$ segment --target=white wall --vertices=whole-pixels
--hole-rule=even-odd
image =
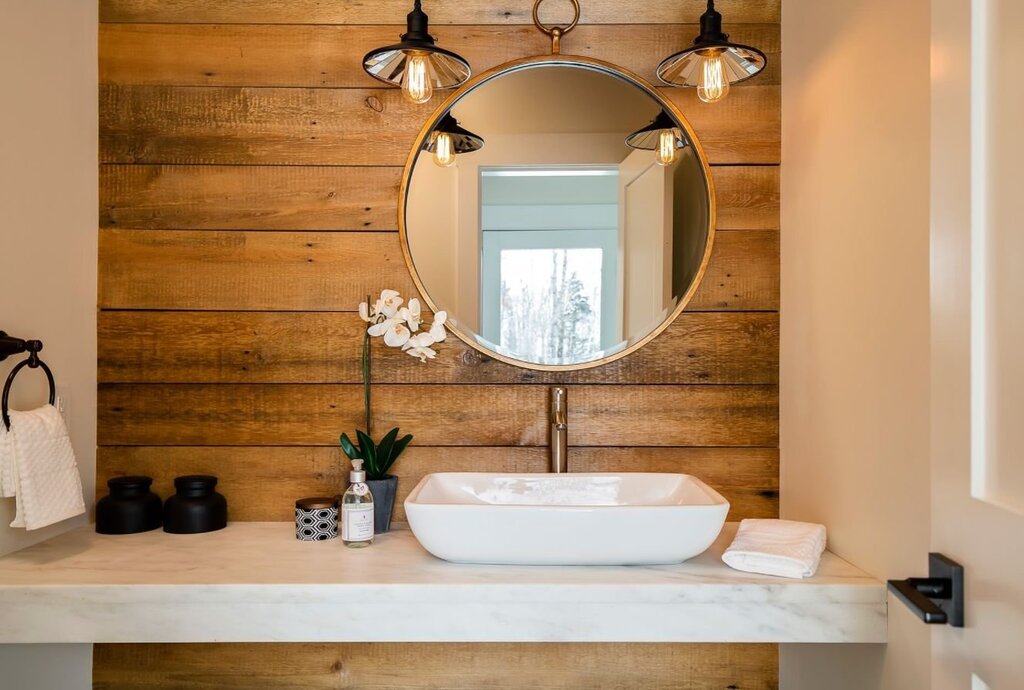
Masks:
[[[0,115],[0,328],[13,336],[43,340],[43,358],[52,369],[66,404],[71,436],[81,471],[88,506],[92,504],[95,469],[96,421],[97,136],[97,5],[88,0],[0,0],[0,77],[6,92]],[[90,687],[91,649],[89,645],[0,646],[1,685],[8,683],[21,689]],[[27,532],[6,527],[14,517],[14,499],[1,499],[0,504],[0,554],[16,550],[88,521],[85,516],[42,530]],[[45,376],[23,369],[12,393],[13,407],[31,407],[45,401]],[[20,358],[14,356],[0,365],[2,379]]]
[[[783,517],[821,522],[828,526],[830,549],[881,579],[925,574],[929,539],[929,9],[929,0],[843,0],[787,0],[783,5],[783,88],[781,383],[781,510]],[[782,646],[780,686],[785,690],[826,687],[831,689],[928,688],[928,629],[891,597],[889,646]]]

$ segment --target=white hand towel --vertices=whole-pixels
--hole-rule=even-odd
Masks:
[[[741,522],[734,540],[724,553],[722,559],[729,566],[740,571],[794,578],[812,577],[817,569],[826,544],[826,531],[824,525],[785,520],[769,519],[746,519]]]
[[[62,415],[53,405],[46,405],[33,411],[10,411],[11,427],[7,441],[13,452],[13,482],[16,492],[16,516],[10,527],[23,527],[29,530],[37,529],[85,513],[85,508],[81,480],[71,443]]]
[[[11,436],[2,422],[0,422],[0,497],[14,497],[16,494],[16,488],[14,482],[14,465],[13,448],[11,442]]]

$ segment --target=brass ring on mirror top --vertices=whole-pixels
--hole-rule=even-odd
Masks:
[[[589,57],[552,55],[520,58],[495,67],[472,78],[448,96],[425,121],[408,155],[399,188],[398,221],[401,250],[417,291],[430,310],[435,313],[440,309],[428,292],[415,265],[412,255],[406,215],[408,193],[415,165],[425,142],[441,119],[466,94],[501,75],[544,65],[565,65],[602,72],[621,78],[644,91],[663,107],[679,123],[695,152],[706,182],[707,202],[707,237],[701,261],[692,281],[672,312],[659,326],[628,347],[603,358],[574,364],[540,364],[512,358],[486,348],[476,341],[472,333],[463,332],[458,323],[450,320],[446,323],[447,329],[470,347],[489,358],[522,368],[539,371],[578,371],[604,365],[635,353],[667,329],[677,318],[691,301],[703,281],[710,261],[716,233],[717,213],[716,195],[710,164],[693,128],[675,103],[666,97],[652,84],[638,75],[617,65]]]
[[[544,0],[536,0],[533,7],[532,14],[533,22],[541,32],[551,37],[552,41],[552,54],[560,54],[560,39],[575,28],[579,21],[581,14],[581,8],[578,0],[570,0],[574,9],[574,17],[570,24],[566,26],[557,26],[549,27],[543,24],[539,18],[539,8]]]

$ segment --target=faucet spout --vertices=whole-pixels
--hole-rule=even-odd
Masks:
[[[550,472],[555,473],[563,473],[567,471],[567,438],[568,428],[567,405],[567,390],[563,387],[553,387],[550,392],[550,421],[551,425],[550,444]]]

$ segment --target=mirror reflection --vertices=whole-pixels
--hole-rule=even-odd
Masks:
[[[594,365],[639,344],[673,318],[697,280],[710,246],[710,195],[705,163],[699,159],[688,132],[664,101],[623,75],[588,63],[571,64],[539,62],[511,69],[469,88],[423,137],[407,178],[403,235],[416,277],[433,308],[447,310],[453,331],[479,349],[521,366],[564,367]]]

